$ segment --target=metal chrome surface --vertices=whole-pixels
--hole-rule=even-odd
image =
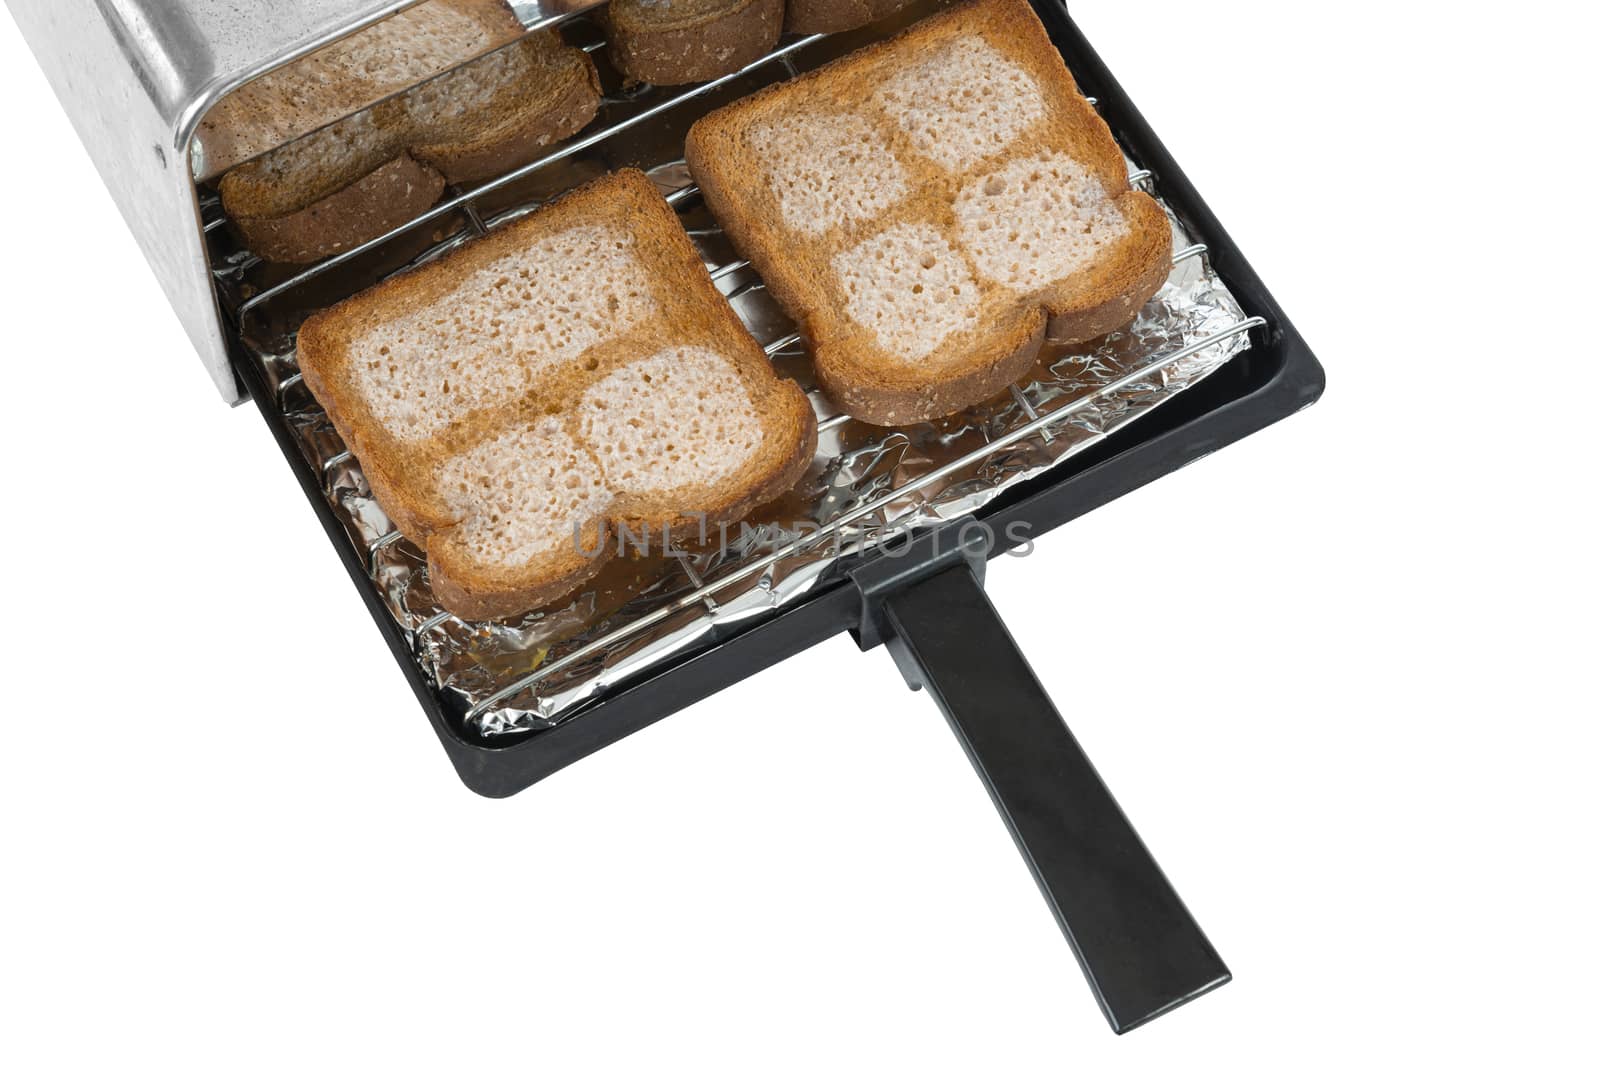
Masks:
[[[259,75],[417,2],[413,0],[274,0],[251,3],[238,0],[7,0],[7,5],[222,395],[231,402],[241,399],[226,352],[223,327],[211,284],[189,159],[191,143],[201,118],[221,96]],[[512,6],[527,25],[543,25],[594,4],[581,0],[513,0]]]

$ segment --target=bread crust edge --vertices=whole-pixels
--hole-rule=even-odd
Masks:
[[[698,21],[676,26],[658,27],[613,12],[607,17],[611,31],[608,51],[614,65],[627,79],[659,85],[678,85],[712,80],[738,70],[772,51],[783,31],[784,0],[746,0],[728,11],[709,14]]]
[[[243,245],[267,261],[303,265],[316,262],[382,235],[420,215],[438,202],[447,182],[441,173],[404,153],[334,193],[292,213],[280,216],[229,215],[230,223]]]
[[[576,50],[579,54],[575,64],[577,76],[569,80],[558,97],[537,112],[516,114],[511,121],[471,139],[412,145],[410,153],[439,170],[450,183],[473,183],[485,180],[533,161],[540,149],[571,136],[587,125],[597,114],[601,96],[599,75],[589,54]]]

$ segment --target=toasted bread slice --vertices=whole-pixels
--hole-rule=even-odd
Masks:
[[[213,177],[273,149],[520,38],[525,29],[504,0],[425,0],[250,82],[224,97],[208,113],[196,133],[204,155],[203,176]]]
[[[883,18],[908,5],[913,0],[787,0],[784,24],[784,31],[795,34],[836,33],[858,28]]]
[[[537,607],[587,581],[616,552],[615,523],[653,539],[735,519],[792,487],[815,453],[816,424],[810,405],[794,383],[781,380],[714,284],[672,210],[642,172],[624,171],[594,181],[515,223],[312,317],[299,332],[299,365],[310,388],[358,459],[380,504],[404,534],[428,553],[434,592],[445,607],[466,619],[505,618]]]
[[[1082,96],[1031,8],[1024,0],[978,0],[923,20],[898,36],[711,113],[691,127],[685,155],[710,208],[808,340],[822,387],[847,414],[879,425],[898,425],[951,414],[997,393],[1032,367],[1051,317],[1053,338],[1084,341],[1129,323],[1170,272],[1171,231],[1164,213],[1151,197],[1130,188],[1124,160],[1107,126]]]
[[[710,80],[735,71],[763,56],[775,46],[784,26],[784,0],[614,0],[608,5],[609,51],[613,64],[630,80],[663,85],[676,85]]]
[[[537,33],[229,171],[221,181],[222,204],[246,246],[270,261],[312,262],[379,236],[436,203],[447,182],[475,182],[531,161],[543,147],[577,131],[594,117],[599,98],[598,76],[589,57],[549,30]]]

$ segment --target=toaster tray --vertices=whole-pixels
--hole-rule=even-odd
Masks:
[[[480,203],[474,202],[456,219],[418,228],[364,258],[330,266],[318,282],[271,306],[260,299],[279,283],[222,249],[216,258],[224,303],[236,308],[265,307],[277,321],[243,322],[230,344],[236,371],[272,430],[465,783],[482,794],[511,794],[579,757],[827,637],[860,625],[861,597],[848,572],[873,559],[873,550],[839,561],[790,602],[719,629],[711,638],[655,658],[648,666],[611,680],[574,714],[536,730],[485,734],[457,695],[440,690],[419,661],[416,630],[400,625],[392,599],[373,580],[374,557],[350,538],[348,511],[342,516],[328,500],[325,463],[308,458],[295,411],[286,411],[281,398],[293,368],[261,359],[260,334],[283,330],[333,290],[375,281],[383,260],[392,269],[453,242],[452,226],[464,236],[482,223]],[[1061,8],[1043,0],[1035,6],[1085,93],[1093,98],[1130,157],[1154,175],[1155,189],[1242,309],[1250,345],[1207,368],[1205,376],[1111,435],[1033,478],[1013,484],[976,512],[997,536],[987,548],[991,556],[1013,547],[1012,530],[1032,537],[1308,404],[1321,392],[1322,371],[1249,267]],[[640,146],[653,137],[680,140],[689,119],[680,111],[650,115],[650,102],[633,111]],[[545,187],[506,189],[507,195],[536,200],[572,175],[530,176]],[[770,66],[789,69],[802,42],[789,41]],[[844,52],[854,42],[810,39],[810,44]],[[706,106],[719,102],[717,94],[748,86],[712,87],[704,92]],[[738,266],[723,273],[733,287]]]

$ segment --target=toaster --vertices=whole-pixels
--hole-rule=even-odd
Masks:
[[[1070,68],[1129,156],[1133,181],[1157,195],[1184,236],[1173,267],[1227,291],[1239,312],[1223,329],[1170,344],[1049,400],[1015,391],[1006,417],[937,469],[885,482],[880,497],[843,502],[816,536],[712,572],[690,572],[563,645],[541,646],[468,701],[428,668],[440,634],[475,632],[428,601],[425,569],[366,494],[358,463],[327,426],[294,366],[293,331],[308,313],[510,220],[601,166],[646,167],[697,239],[718,240],[681,160],[682,134],[693,117],[754,87],[800,74],[937,6],[925,1],[887,23],[835,38],[786,36],[771,54],[719,80],[674,89],[628,84],[607,73],[601,118],[533,164],[468,189],[451,188],[437,207],[391,233],[316,264],[292,268],[259,263],[231,237],[214,188],[217,166],[200,134],[209,109],[251,80],[411,6],[403,0],[7,0],[15,17],[224,401],[253,400],[462,779],[477,792],[501,797],[818,641],[848,631],[865,650],[885,645],[909,684],[932,695],[991,793],[1114,1030],[1127,1031],[1226,982],[1231,975],[1102,782],[981,590],[986,560],[1315,402],[1325,385],[1321,365],[1071,19],[1063,0],[1030,0]],[[895,538],[866,541],[817,565],[803,589],[754,610],[728,611],[728,594],[776,589],[778,567],[932,481],[1070,435],[1087,435],[1021,478]],[[508,4],[529,31],[553,26],[604,64],[604,28],[582,0],[515,0]],[[610,672],[560,715],[541,720],[522,698],[599,656]],[[631,655],[642,636],[686,611],[702,613],[707,625],[650,658]],[[748,264],[730,256],[707,267],[731,301],[760,290]],[[795,350],[802,340],[789,324],[768,330],[768,354]],[[1111,398],[1121,416],[1085,432],[1086,415]],[[1181,370],[1221,345],[1229,348],[1188,381]],[[847,419],[821,408],[823,432],[845,434]]]

